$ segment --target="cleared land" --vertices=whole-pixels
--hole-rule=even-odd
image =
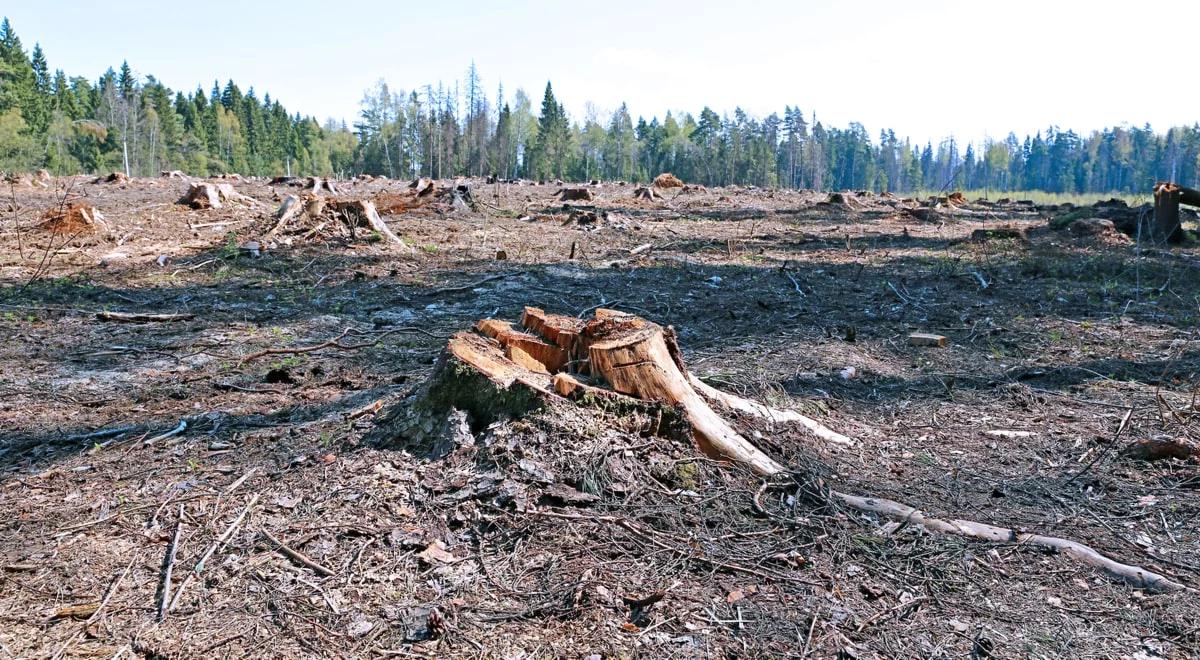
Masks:
[[[556,186],[438,182],[443,191],[467,184],[476,207],[449,196],[410,206],[408,182],[338,182],[341,198],[371,199],[408,250],[370,231],[314,221],[267,239],[288,186],[225,180],[250,199],[199,211],[177,203],[189,184],[168,178],[109,183],[58,180],[51,189],[10,188],[0,208],[0,508],[0,655],[108,658],[125,648],[143,657],[436,655],[440,656],[737,655],[898,656],[1187,657],[1200,653],[1195,593],[1146,594],[1041,550],[933,535],[836,507],[808,488],[818,477],[844,490],[901,500],[930,512],[1073,538],[1191,585],[1200,584],[1200,469],[1196,458],[1140,461],[1125,450],[1154,439],[1195,441],[1200,250],[1140,247],[1118,233],[1051,230],[1047,222],[1071,209],[953,202],[930,210],[892,198],[746,189],[667,189],[664,200],[634,200],[634,186],[594,185],[592,201],[556,202]],[[799,475],[790,490],[700,457],[689,442],[650,432],[652,421],[624,410],[560,409],[475,429],[450,429],[454,444],[434,459],[391,420],[391,407],[424,381],[450,335],[486,317],[517,318],[526,304],[574,316],[614,307],[675,328],[688,366],[713,386],[812,416],[862,442],[853,449],[822,444],[800,428],[739,419],[740,429]],[[85,202],[104,216],[95,234],[40,229],[45,211]],[[909,343],[915,332],[945,336],[944,347]]]

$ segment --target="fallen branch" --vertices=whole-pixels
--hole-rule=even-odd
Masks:
[[[95,314],[98,320],[118,322],[136,323],[151,322],[168,322],[189,320],[194,318],[194,314],[186,313],[163,313],[159,314],[151,313],[130,313],[107,311],[102,311]]]
[[[265,529],[261,529],[262,534],[276,546],[274,549],[293,561],[311,569],[320,574],[327,577],[335,575],[334,571],[314,561],[298,551],[291,548],[278,539]]]
[[[887,610],[881,612],[873,616],[866,620],[858,626],[856,631],[860,633],[869,626],[881,620],[886,621],[894,616],[897,617],[902,616],[907,610],[917,606],[929,600],[928,596],[921,596],[901,603]]]
[[[188,425],[186,420],[181,420],[175,428],[171,430],[143,441],[143,445],[149,445],[154,443],[180,434],[185,431]]]
[[[257,471],[257,467],[252,467],[238,479],[225,489],[224,494],[231,494],[247,480]]]
[[[256,493],[250,499],[236,518],[230,523],[226,529],[209,547],[195,564],[176,591],[167,608],[168,612],[173,610],[187,588],[193,580],[201,574],[204,569],[206,561],[226,544],[250,510],[257,502],[260,495]]]
[[[493,281],[509,277],[519,273],[503,273],[487,277],[469,284],[457,286],[440,288],[429,292],[427,295],[432,297],[449,293],[456,293],[471,290],[483,284]]]
[[[242,364],[269,355],[288,355],[309,353],[329,348],[340,350],[354,350],[371,347],[378,344],[389,335],[401,332],[418,332],[434,338],[441,339],[445,338],[429,332],[421,328],[407,326],[386,330],[372,341],[355,344],[344,344],[340,341],[350,335],[361,336],[369,333],[349,328],[345,329],[338,337],[318,344],[291,348],[268,348],[242,357],[239,363]]]
[[[921,527],[930,531],[995,542],[1037,546],[1056,550],[1076,560],[1099,569],[1112,577],[1148,591],[1163,593],[1185,589],[1185,585],[1138,566],[1120,563],[1101,554],[1092,548],[1077,542],[1055,537],[1019,532],[1012,529],[966,520],[951,520],[929,517],[916,508],[887,499],[862,497],[831,490],[829,496],[857,510],[872,513]]]
[[[166,618],[171,600],[171,580],[183,524],[184,505],[180,503],[178,511],[178,518],[174,533],[168,547],[163,563],[158,611],[158,621],[162,622]]]
[[[89,624],[96,620],[112,598],[131,569],[132,565],[141,557],[139,552],[130,561],[122,572],[114,580],[107,590],[95,612],[85,621],[85,625]]]

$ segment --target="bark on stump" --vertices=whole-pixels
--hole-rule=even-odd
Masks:
[[[1154,221],[1152,225],[1152,239],[1156,241],[1164,241],[1172,243],[1182,242],[1184,235],[1181,223],[1179,206],[1182,204],[1200,207],[1200,191],[1186,188],[1170,182],[1158,182],[1154,188]]]

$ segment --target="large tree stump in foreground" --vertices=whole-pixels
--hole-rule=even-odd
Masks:
[[[509,322],[496,319],[481,320],[473,331],[458,332],[452,338],[419,399],[426,409],[446,411],[454,408],[466,412],[477,430],[505,416],[518,417],[535,408],[565,399],[579,403],[614,402],[634,406],[652,403],[679,412],[686,421],[698,449],[714,459],[742,463],[766,478],[789,474],[789,470],[740,434],[713,406],[780,423],[799,423],[825,442],[850,447],[858,443],[797,412],[776,409],[711,388],[687,371],[672,331],[635,316],[599,308],[591,320],[560,316],[527,306],[518,329]],[[860,496],[828,489],[828,499],[853,509],[897,520],[932,531],[988,541],[1036,546],[1059,552],[1129,584],[1152,591],[1166,592],[1184,589],[1184,585],[1141,567],[1120,563],[1078,542],[966,520],[934,518],[906,504],[885,499]]]

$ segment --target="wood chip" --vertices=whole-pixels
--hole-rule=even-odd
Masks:
[[[941,335],[926,333],[911,333],[908,338],[909,344],[915,346],[944,347],[947,343],[947,338]]]

